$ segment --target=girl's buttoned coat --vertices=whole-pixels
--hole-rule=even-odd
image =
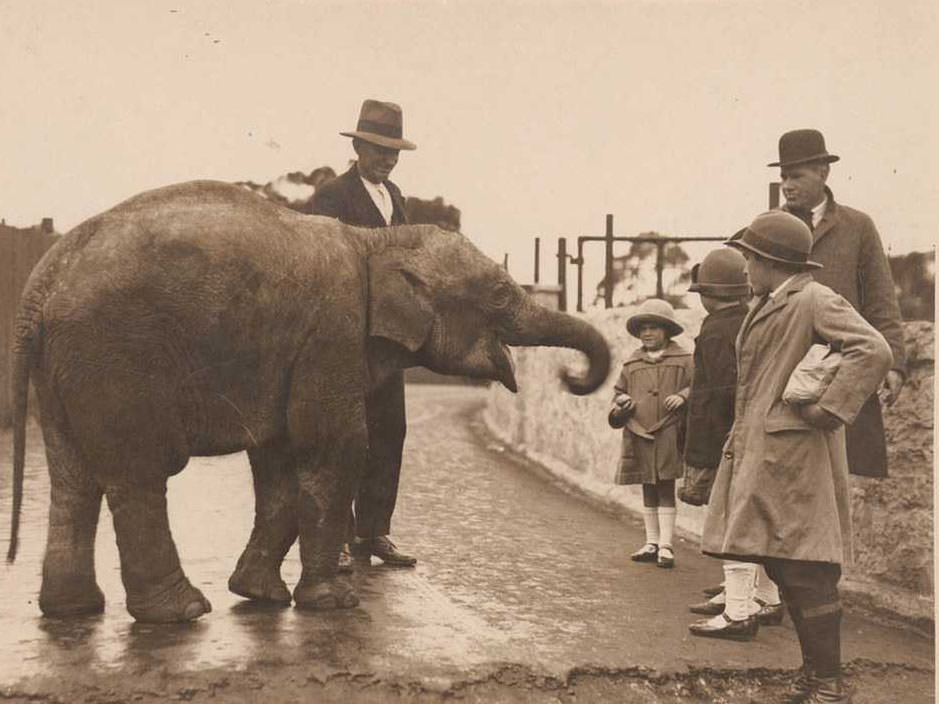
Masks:
[[[678,479],[683,475],[682,444],[685,419],[684,406],[673,412],[666,411],[663,404],[666,397],[676,394],[687,400],[693,373],[693,358],[689,352],[673,341],[669,341],[659,359],[651,358],[642,347],[636,350],[624,364],[613,394],[628,394],[636,404],[630,413],[620,414],[614,409],[610,415],[610,424],[614,427],[624,426],[621,457],[615,482],[619,484],[655,483],[660,480]]]
[[[714,483],[702,537],[703,552],[725,558],[742,559],[767,557],[836,563],[850,560],[850,523],[847,461],[843,426],[833,431],[819,430],[805,421],[797,408],[783,404],[782,394],[790,375],[813,343],[826,342],[843,353],[840,368],[817,404],[850,425],[870,394],[877,388],[893,361],[888,343],[843,297],[801,272],[772,297],[755,301],[742,325],[735,344],[738,369],[734,424],[728,437]]]

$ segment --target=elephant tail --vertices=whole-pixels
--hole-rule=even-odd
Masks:
[[[12,492],[13,496],[10,541],[6,562],[11,563],[15,560],[18,546],[18,536],[23,495],[26,431],[30,361],[31,335],[19,335],[14,349],[13,370],[13,483]]]

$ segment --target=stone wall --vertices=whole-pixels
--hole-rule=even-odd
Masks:
[[[933,619],[933,417],[934,327],[932,322],[905,323],[910,361],[910,376],[898,403],[885,413],[891,475],[885,481],[852,477],[855,564],[846,569],[842,590],[854,600],[927,624]],[[639,344],[625,331],[625,321],[635,308],[617,308],[590,312],[584,316],[602,332],[613,350],[614,368],[604,387],[588,397],[575,397],[563,391],[558,379],[558,367],[583,365],[579,353],[547,348],[515,349],[519,393],[514,395],[493,384],[485,414],[488,426],[501,440],[547,467],[552,473],[604,503],[637,511],[642,506],[640,487],[615,486],[612,482],[619,452],[620,434],[607,425],[606,416],[620,364]],[[689,538],[699,537],[705,509],[679,504],[678,528]],[[678,310],[678,317],[688,331],[676,340],[690,349],[705,312],[698,310]]]

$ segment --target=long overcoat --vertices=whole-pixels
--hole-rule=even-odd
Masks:
[[[702,537],[703,552],[728,559],[758,560],[765,557],[837,563],[850,559],[851,536],[847,462],[843,427],[833,431],[820,430],[805,422],[797,408],[784,404],[781,396],[792,371],[814,342],[828,342],[844,355],[839,369],[818,404],[849,425],[890,367],[893,358],[884,337],[866,322],[845,299],[803,272],[790,280],[775,296],[757,300],[744,321],[736,342],[738,373],[734,421],[714,483]]]
[[[614,395],[624,393],[629,394],[635,404],[631,412],[619,415],[615,410],[610,413],[610,424],[614,427],[624,427],[621,456],[615,481],[619,484],[655,483],[660,480],[680,478],[683,473],[682,450],[685,418],[684,407],[670,413],[663,406],[666,396],[677,394],[687,400],[693,373],[693,359],[691,354],[674,341],[669,341],[659,359],[651,358],[642,347],[638,348],[624,364],[614,388]]]
[[[895,288],[879,234],[872,220],[866,213],[836,202],[830,189],[826,188],[828,200],[821,220],[814,229],[811,259],[821,264],[823,268],[811,271],[813,278],[846,298],[865,319],[884,336],[891,348],[894,359],[893,368],[905,374],[905,359],[904,332]],[[881,408],[876,395],[872,394],[860,412],[854,424],[846,428],[849,469],[852,474],[873,477],[887,476],[886,446]]]

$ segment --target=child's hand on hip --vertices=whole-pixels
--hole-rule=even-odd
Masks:
[[[685,402],[684,398],[677,394],[673,394],[666,397],[663,403],[664,406],[667,411],[674,411],[680,408]]]

